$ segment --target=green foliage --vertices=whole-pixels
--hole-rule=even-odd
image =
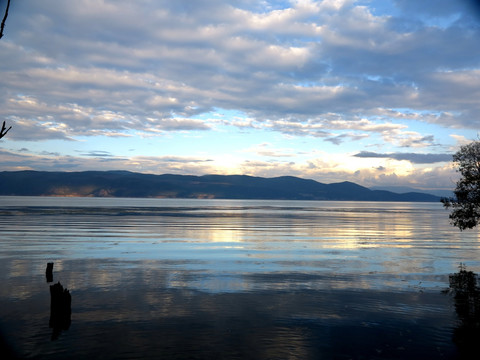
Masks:
[[[461,178],[457,183],[454,192],[455,198],[443,198],[441,201],[447,209],[452,207],[452,211],[449,216],[453,225],[457,227],[461,230],[472,228],[478,225],[480,220],[480,141],[475,141],[467,145],[462,146],[458,152],[453,156],[453,161],[458,164],[458,170],[461,174]]]

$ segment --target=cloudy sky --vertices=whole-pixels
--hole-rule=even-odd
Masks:
[[[0,119],[13,127],[0,142],[0,171],[24,170],[72,171],[121,169],[145,173],[206,174],[244,174],[269,177],[291,175],[328,183],[349,180],[365,186],[386,185],[407,185],[419,188],[452,189],[457,176],[450,159],[459,146],[478,138],[480,123],[480,7],[475,0],[260,0],[13,0],[0,45]],[[1,0],[2,16],[6,1]]]

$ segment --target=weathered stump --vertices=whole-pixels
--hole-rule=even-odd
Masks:
[[[46,275],[46,279],[47,283],[52,282],[53,282],[53,268],[54,264],[53,262],[49,262],[48,264],[47,262]]]

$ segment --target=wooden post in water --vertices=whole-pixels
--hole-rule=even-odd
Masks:
[[[47,262],[46,275],[46,279],[47,283],[52,282],[53,282],[53,268],[54,264],[53,262],[49,262],[48,264]]]

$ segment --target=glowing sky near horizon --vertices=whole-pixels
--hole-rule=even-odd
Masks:
[[[425,189],[452,189],[457,176],[450,157],[460,146],[478,138],[480,105],[480,8],[475,0],[324,0],[268,1],[236,0],[116,1],[13,0],[0,46],[0,118],[14,127],[0,142],[0,171],[32,169],[49,171],[126,170],[148,173],[205,174],[243,174],[268,177],[292,175],[328,183],[349,180],[365,186],[402,185]],[[1,1],[2,16],[6,1]]]

